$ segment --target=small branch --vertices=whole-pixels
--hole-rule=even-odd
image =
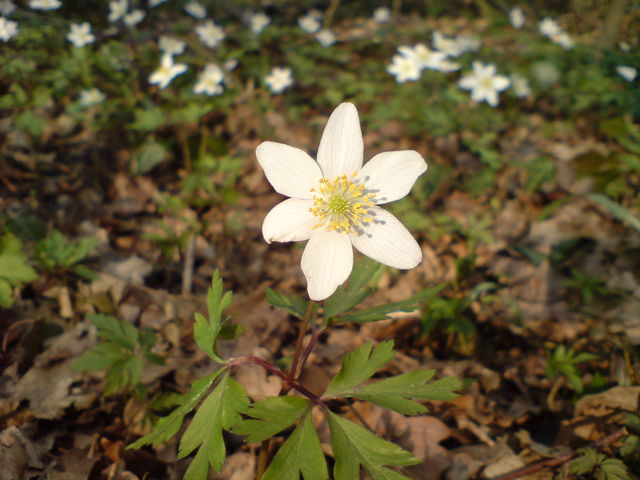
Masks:
[[[326,11],[324,16],[323,27],[326,29],[330,28],[331,23],[334,15],[340,3],[340,0],[331,0],[330,4]]]
[[[300,367],[300,373],[302,372],[306,363],[308,357],[314,348],[317,342],[320,335],[324,330],[324,328],[317,328],[313,330],[311,338],[304,351],[301,358],[300,363],[299,361]],[[296,378],[296,381],[299,377],[299,374]]]
[[[183,265],[182,286],[181,291],[182,295],[187,295],[191,292],[193,277],[193,268],[195,252],[196,234],[192,232],[187,239]]]
[[[544,469],[553,468],[561,465],[571,460],[580,453],[576,451],[573,451],[558,457],[551,458],[530,464],[508,473],[494,477],[489,480],[513,480],[535,473]],[[626,428],[622,427],[611,434],[601,439],[593,444],[592,447],[596,448],[600,448],[614,443],[627,434]]]

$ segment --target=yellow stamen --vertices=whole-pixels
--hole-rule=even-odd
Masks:
[[[352,179],[348,179],[346,175],[337,176],[333,181],[326,178],[320,179],[318,188],[312,188],[313,198],[313,206],[309,210],[313,215],[319,218],[319,222],[313,228],[324,228],[328,231],[335,231],[343,233],[354,233],[359,235],[362,231],[362,226],[374,221],[368,214],[368,207],[374,206],[375,194],[365,193],[365,186],[356,181],[358,171],[351,175]]]

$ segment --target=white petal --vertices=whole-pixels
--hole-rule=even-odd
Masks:
[[[494,90],[488,90],[486,93],[485,98],[487,102],[490,106],[495,107],[497,106],[499,101],[498,97],[498,93]]]
[[[506,76],[498,75],[493,78],[493,88],[498,91],[501,91],[505,89],[509,86],[511,82],[510,81]]]
[[[329,232],[323,229],[314,231],[302,254],[301,267],[307,280],[309,297],[313,300],[319,301],[328,298],[348,277],[353,267],[353,249],[348,235],[333,231]]]
[[[260,144],[256,150],[257,159],[263,169],[268,180],[277,192],[287,196],[303,199],[312,199],[311,188],[317,187],[322,174],[317,163],[306,153],[300,149],[285,144],[267,141]]]
[[[373,207],[368,211],[374,220],[364,228],[363,234],[357,235],[350,235],[351,241],[354,247],[367,256],[383,264],[400,269],[409,269],[418,265],[422,259],[422,253],[418,244],[409,232],[395,216],[380,207]]]
[[[344,174],[348,175],[361,168],[363,159],[363,140],[357,111],[355,106],[350,103],[342,103],[332,113],[324,130],[319,147],[317,159],[325,178],[333,179]]]
[[[264,220],[262,228],[263,235],[267,243],[274,241],[283,242],[308,240],[312,232],[312,227],[318,223],[318,218],[313,215],[309,210],[313,204],[313,200],[303,200],[295,198],[290,198],[275,206],[267,215]]]
[[[375,204],[382,204],[397,200],[407,195],[419,176],[427,170],[427,164],[418,152],[410,150],[379,153],[365,164],[359,176],[364,183],[367,192],[375,193]]]
[[[458,84],[461,88],[470,90],[476,88],[478,81],[476,77],[472,75],[467,75],[458,80]]]

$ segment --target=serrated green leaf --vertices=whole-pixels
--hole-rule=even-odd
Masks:
[[[267,300],[271,305],[277,308],[280,308],[301,319],[304,317],[307,309],[308,301],[295,295],[286,295],[275,291],[266,287],[265,292]]]
[[[360,464],[364,467],[374,480],[409,480],[409,478],[384,466],[392,466],[399,467],[412,465],[420,463],[419,459],[414,458],[411,453],[394,444],[379,438],[369,431],[348,420],[342,418],[332,412],[328,412],[328,417],[331,434],[331,443],[335,459],[334,472],[333,472],[335,480],[351,480],[360,478]]]
[[[441,401],[447,401],[455,398],[459,395],[454,391],[464,388],[464,381],[455,377],[448,377],[429,383],[435,372],[434,370],[418,370],[412,372],[388,378],[357,387],[354,391],[344,396],[356,397],[402,413],[406,415],[412,415],[427,412],[426,407],[409,399],[415,399]]]
[[[409,312],[420,308],[421,304],[425,303],[430,299],[434,297],[447,286],[442,284],[435,287],[425,289],[409,298],[408,299],[383,305],[362,310],[339,317],[340,321],[345,322],[363,323],[389,319],[389,313],[398,312]]]
[[[384,265],[365,257],[365,259],[356,263],[350,276],[348,282],[348,287],[341,286],[328,298],[324,302],[324,310],[325,318],[329,319],[341,314],[349,310],[369,296],[374,290],[375,283],[384,269]]]
[[[91,314],[87,317],[98,329],[98,336],[106,342],[110,342],[132,351],[136,349],[139,339],[139,333],[137,328],[133,325],[110,315],[98,314]]]
[[[126,447],[128,449],[135,449],[140,448],[145,445],[152,445],[157,447],[175,435],[182,425],[185,415],[192,411],[201,399],[218,377],[226,369],[220,369],[208,376],[194,381],[190,391],[181,398],[181,405],[170,414],[159,419],[152,431]]]
[[[234,425],[242,420],[240,413],[249,407],[249,399],[242,385],[225,374],[217,385],[200,406],[180,442],[178,458],[184,458],[198,448],[205,451],[204,455],[208,460],[209,465],[216,471],[220,471],[226,456],[226,449],[222,434],[223,430],[230,431]],[[198,476],[194,473],[188,478],[195,480],[204,480],[207,476]]]
[[[101,343],[90,349],[73,362],[73,368],[82,371],[95,371],[109,368],[115,363],[131,356],[131,353],[125,351],[119,346],[112,343]]]
[[[224,363],[224,360],[219,357],[215,352],[215,343],[221,328],[222,318],[223,311],[231,304],[233,292],[229,291],[222,295],[223,287],[223,283],[221,279],[219,269],[213,273],[212,284],[207,293],[207,302],[209,318],[208,320],[200,313],[195,313],[194,336],[197,344],[210,358],[219,363]]]
[[[131,355],[113,363],[108,370],[106,378],[107,382],[105,389],[105,395],[109,395],[136,385],[141,377],[144,365],[142,359],[137,356]]]
[[[332,398],[344,396],[349,392],[376,373],[380,368],[391,360],[394,355],[393,349],[394,343],[392,339],[381,343],[374,350],[371,342],[362,345],[349,353],[343,358],[341,368],[338,374],[329,385],[322,398]]]
[[[6,300],[7,287],[14,286],[18,286],[24,283],[34,281],[37,277],[37,272],[27,264],[27,258],[22,251],[22,244],[13,234],[5,234],[0,239],[0,279],[3,279],[7,285],[3,289],[4,293],[0,292],[0,296],[4,295]],[[8,299],[12,295],[9,292]]]
[[[301,474],[304,480],[326,480],[329,476],[323,451],[309,413],[303,420],[280,448],[261,480],[299,480]]]
[[[311,402],[307,399],[298,397],[289,396],[285,397],[270,397],[254,403],[246,410],[241,413],[253,418],[251,419],[246,419],[237,424],[233,428],[233,433],[246,437],[246,442],[250,443],[262,441],[272,437],[297,421],[309,408]]]

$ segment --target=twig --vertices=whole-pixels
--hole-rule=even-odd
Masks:
[[[290,369],[289,374],[292,378],[297,378],[297,373],[299,362],[300,357],[302,350],[302,346],[305,334],[308,327],[309,321],[315,305],[314,301],[309,301],[307,307],[305,314],[302,320],[302,324],[297,338],[295,350]]]
[[[340,3],[340,0],[331,0],[330,4],[326,11],[324,16],[323,27],[326,29],[330,28],[331,23],[334,15]]]
[[[311,338],[302,355],[299,365],[300,365],[299,370],[300,371],[296,379],[298,379],[303,370],[306,363],[308,357],[312,351],[315,346],[320,335],[325,329],[323,328],[317,328],[313,330]]]
[[[512,480],[535,473],[544,469],[553,468],[561,465],[571,460],[580,453],[576,451],[573,451],[557,457],[547,459],[530,464],[508,473],[494,477],[489,480]],[[627,432],[625,427],[622,427],[609,435],[604,437],[591,446],[595,448],[600,448],[614,443],[624,436]]]
[[[182,286],[181,291],[183,295],[187,295],[191,292],[193,277],[193,269],[196,237],[196,233],[191,233],[188,238],[185,252],[183,265]]]

